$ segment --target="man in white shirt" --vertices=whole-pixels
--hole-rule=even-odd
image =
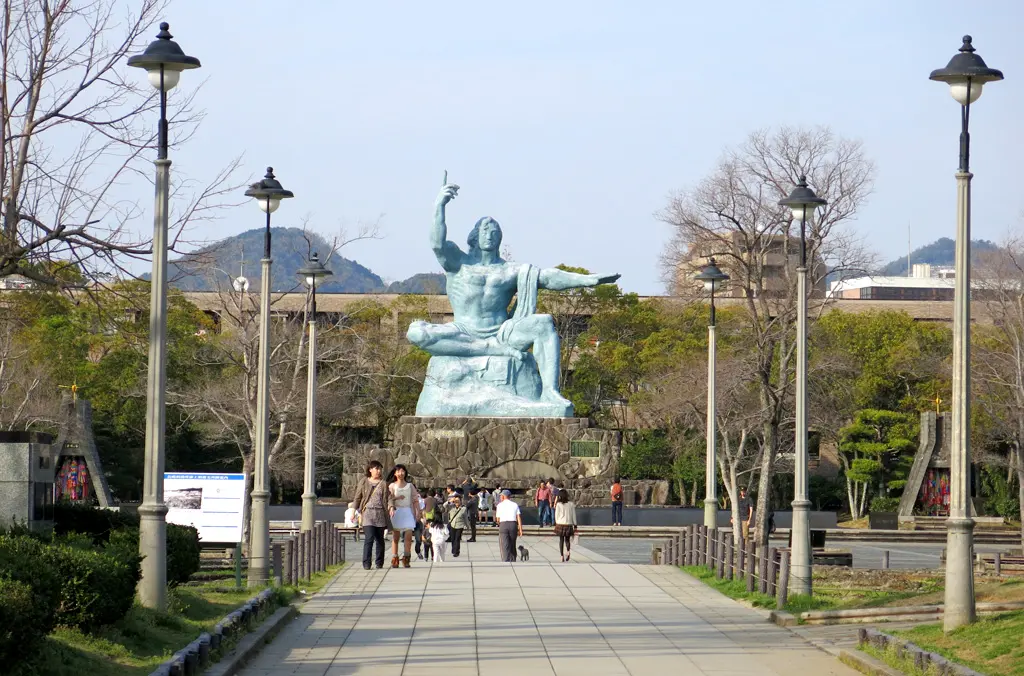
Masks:
[[[521,513],[519,505],[511,499],[511,494],[509,490],[503,490],[500,495],[500,499],[495,508],[495,518],[499,528],[499,545],[502,561],[507,562],[514,562],[517,538],[522,536],[522,528]]]

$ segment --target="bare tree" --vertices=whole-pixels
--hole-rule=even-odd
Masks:
[[[988,439],[977,439],[1003,445],[1008,451],[1006,455],[984,450],[983,444],[976,444],[976,459],[1003,466],[1017,482],[1019,506],[1024,516],[1024,237],[1011,235],[1003,244],[1000,250],[986,253],[979,261],[975,294],[981,297],[992,320],[991,326],[975,328],[972,343],[972,378],[977,402],[987,424],[979,427],[986,430]],[[1022,522],[1022,542],[1024,542],[1024,522]]]
[[[54,382],[46,366],[31,359],[31,351],[22,334],[29,324],[18,310],[17,304],[9,300],[0,311],[0,429],[6,430],[44,428],[52,427],[59,418],[59,396],[57,392],[58,384]]]
[[[739,540],[742,521],[739,516],[739,488],[758,471],[758,457],[762,447],[758,439],[763,421],[757,389],[749,377],[751,362],[748,351],[739,345],[720,350],[716,371],[716,416],[717,436],[716,455],[720,479],[725,487],[729,500],[735,539]],[[637,400],[637,411],[647,419],[657,421],[659,427],[680,430],[700,430],[707,436],[707,363],[705,357],[695,357],[681,363],[676,367],[651,379],[644,396]]]
[[[47,284],[69,284],[61,269],[71,267],[92,278],[124,270],[125,259],[151,254],[149,239],[132,231],[149,232],[148,226],[134,227],[143,210],[122,192],[130,179],[151,175],[144,152],[154,144],[158,94],[124,64],[127,56],[143,48],[153,24],[166,7],[166,0],[74,2],[70,0],[5,0],[0,25],[0,182],[2,228],[0,232],[0,277],[17,273]],[[178,242],[186,221],[212,215],[219,197],[236,187],[229,179],[238,162],[231,162],[201,188],[186,180],[175,183],[173,242]],[[175,90],[172,95],[172,142],[181,143],[192,135],[201,117],[192,107],[195,87],[183,93]]]
[[[751,375],[758,393],[762,418],[759,436],[761,462],[757,502],[756,540],[767,545],[771,482],[778,454],[792,444],[792,404],[795,358],[796,288],[795,264],[800,224],[794,223],[788,210],[778,206],[778,201],[787,195],[800,176],[805,175],[817,194],[829,201],[818,218],[807,224],[808,277],[812,296],[820,305],[827,274],[863,269],[868,262],[867,251],[849,225],[871,190],[874,168],[859,142],[838,137],[827,128],[755,131],[741,146],[727,151],[715,170],[694,188],[674,195],[659,216],[675,230],[661,261],[668,286],[674,293],[687,294],[691,272],[712,255],[730,275],[730,292],[745,309],[751,340]]]

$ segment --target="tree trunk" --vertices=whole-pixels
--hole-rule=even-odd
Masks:
[[[251,525],[251,493],[254,487],[254,464],[255,460],[253,454],[250,452],[243,457],[243,472],[245,476],[246,491],[243,508],[243,531],[242,535],[243,551],[248,552],[250,527]]]
[[[734,542],[739,542],[742,529],[742,524],[740,518],[738,501],[739,497],[737,484],[736,465],[731,463],[726,467],[724,461],[720,465],[723,481],[729,501]]]
[[[1024,448],[1018,443],[1014,448],[1016,471],[1018,487],[1018,496],[1021,524],[1021,544],[1024,549]]]
[[[768,546],[769,534],[768,525],[771,501],[771,483],[778,446],[779,425],[777,420],[773,418],[764,425],[764,445],[758,485],[758,491],[755,518],[755,533],[753,539],[766,551]]]
[[[861,518],[861,514],[859,513],[858,504],[856,493],[856,484],[850,480],[847,475],[846,480],[848,502],[850,509],[851,519],[855,520]]]

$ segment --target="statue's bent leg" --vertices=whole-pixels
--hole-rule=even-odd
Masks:
[[[535,314],[525,318],[517,323],[509,338],[509,343],[517,349],[525,351],[532,345],[534,357],[537,363],[542,385],[542,399],[555,402],[569,404],[568,400],[561,396],[558,390],[560,371],[560,353],[558,336],[552,316],[544,314]]]
[[[484,356],[511,356],[521,360],[522,353],[506,345],[501,345],[495,338],[478,338],[466,333],[454,324],[433,324],[423,321],[416,321],[411,324],[407,332],[407,339],[414,345],[436,356],[457,356],[461,357]]]

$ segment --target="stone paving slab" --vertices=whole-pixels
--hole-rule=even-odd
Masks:
[[[521,541],[530,549],[530,561],[508,564],[497,561],[497,542],[489,538],[463,545],[463,556],[441,564],[414,563],[410,569],[364,571],[357,562],[347,567],[301,609],[301,614],[240,673],[244,676],[344,676],[362,674],[402,676],[524,674],[539,676],[686,674],[716,676],[773,676],[792,673],[802,676],[853,676],[855,672],[792,631],[768,623],[764,613],[743,607],[676,569],[616,563],[581,546],[574,549],[571,563],[560,563],[555,538],[528,536]]]

